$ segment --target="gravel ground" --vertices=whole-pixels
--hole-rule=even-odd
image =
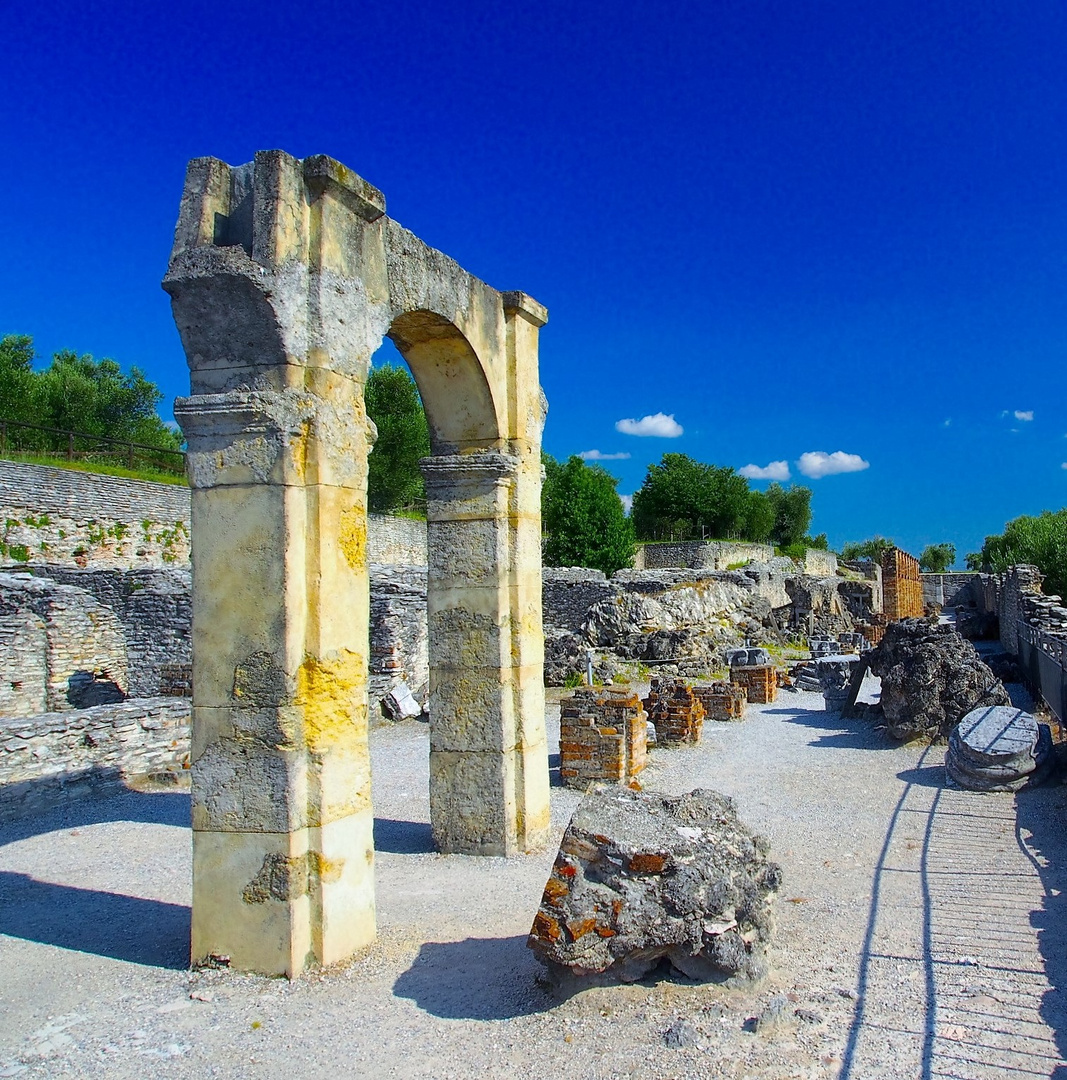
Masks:
[[[189,869],[188,798],[182,792],[142,792],[78,805],[0,834],[0,1077],[384,1077],[769,1078],[1067,1078],[1067,843],[1062,825],[1067,798],[1060,784],[1017,795],[974,795],[944,788],[941,750],[892,746],[866,723],[827,716],[818,695],[784,692],[773,706],[751,706],[744,724],[708,724],[699,748],[655,752],[643,782],[669,793],[710,786],[736,797],[744,821],[766,834],[785,872],[772,976],[747,992],[660,978],[618,988],[593,988],[562,998],[541,987],[525,939],[560,836],[578,796],[553,788],[554,846],[542,854],[506,860],[437,855],[431,850],[427,806],[427,728],[414,721],[373,732],[380,942],[349,965],[291,983],[227,972],[187,972]],[[558,736],[558,706],[549,706],[550,739]]]

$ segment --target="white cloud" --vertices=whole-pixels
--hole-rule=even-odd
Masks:
[[[592,450],[582,451],[577,455],[582,459],[588,461],[600,461],[627,460],[631,458],[630,452],[607,453],[603,453],[597,449]]]
[[[1061,465],[1061,469],[1067,470],[1067,462],[1063,462]]]
[[[944,420],[943,425],[944,427],[948,427],[950,426],[952,422],[952,418],[948,418]]]
[[[803,475],[815,479],[830,475],[862,471],[869,468],[869,463],[858,455],[847,453],[839,450],[830,454],[820,451],[805,452],[796,462],[798,469]]]
[[[674,438],[682,435],[684,429],[676,421],[673,414],[665,414],[660,412],[652,415],[647,415],[639,420],[628,418],[617,421],[615,425],[616,430],[627,435],[651,437]]]
[[[737,470],[741,476],[751,480],[770,480],[783,481],[791,478],[788,463],[784,460],[770,462],[766,467],[761,467],[751,463]]]
[[[1033,410],[1015,410],[1014,415],[1015,419],[1028,422],[1033,420],[1034,414]]]
[[[619,494],[619,498],[623,505],[625,513],[627,514],[631,513],[632,509],[633,496],[631,495]],[[1064,468],[1067,468],[1066,464]]]

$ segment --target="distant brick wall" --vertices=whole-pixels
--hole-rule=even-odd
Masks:
[[[923,591],[918,560],[901,549],[893,548],[885,552],[882,559],[884,612],[890,622],[912,617],[920,617],[924,614]]]
[[[37,812],[70,799],[115,791],[131,780],[147,776],[180,776],[188,766],[190,701],[182,698],[151,698],[78,710],[48,713],[24,719],[0,721],[0,821]]]

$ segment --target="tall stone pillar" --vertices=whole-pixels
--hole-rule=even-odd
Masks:
[[[191,164],[166,285],[190,363],[193,394],[176,402],[176,416],[188,440],[188,470],[192,491],[193,624],[192,804],[193,846],[192,961],[223,955],[238,969],[293,976],[309,966],[340,961],[374,938],[373,833],[367,736],[368,584],[365,552],[367,455],[374,435],[364,410],[361,385],[365,372],[331,340],[321,298],[331,271],[321,238],[337,234],[322,224],[338,214],[339,198],[317,179],[313,167],[272,152],[237,170],[208,159]]]

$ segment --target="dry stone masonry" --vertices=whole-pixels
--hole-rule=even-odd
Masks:
[[[582,687],[561,702],[560,773],[564,785],[584,790],[591,781],[631,783],[647,764],[647,718],[640,698],[628,688],[606,687]]]
[[[190,703],[180,698],[152,698],[51,713],[0,723],[0,821],[38,813],[50,806],[76,797],[107,794],[143,779],[178,780],[188,768]]]
[[[194,541],[193,612],[193,962],[224,953],[238,969],[293,975],[310,965],[341,961],[375,936],[368,713],[369,641],[366,461],[375,436],[361,395],[372,355],[387,335],[399,349],[417,380],[430,428],[431,456],[423,462],[427,490],[431,825],[441,851],[499,855],[535,849],[545,841],[550,822],[544,711],[540,560],[540,438],[546,409],[537,372],[538,333],[548,314],[528,295],[494,291],[386,216],[383,194],[340,163],[321,155],[301,160],[273,150],[238,168],[208,157],[190,162],[166,281],[190,369],[192,394],[175,405],[187,441]],[[266,874],[279,885],[267,891],[252,886]]]
[[[567,827],[527,943],[553,976],[601,977],[627,982],[637,980],[665,960],[690,978],[719,981],[755,979],[765,974],[767,947],[773,932],[773,900],[781,884],[781,869],[768,859],[768,842],[750,832],[738,818],[733,800],[716,792],[700,789],[678,797],[600,786],[585,796]]]

